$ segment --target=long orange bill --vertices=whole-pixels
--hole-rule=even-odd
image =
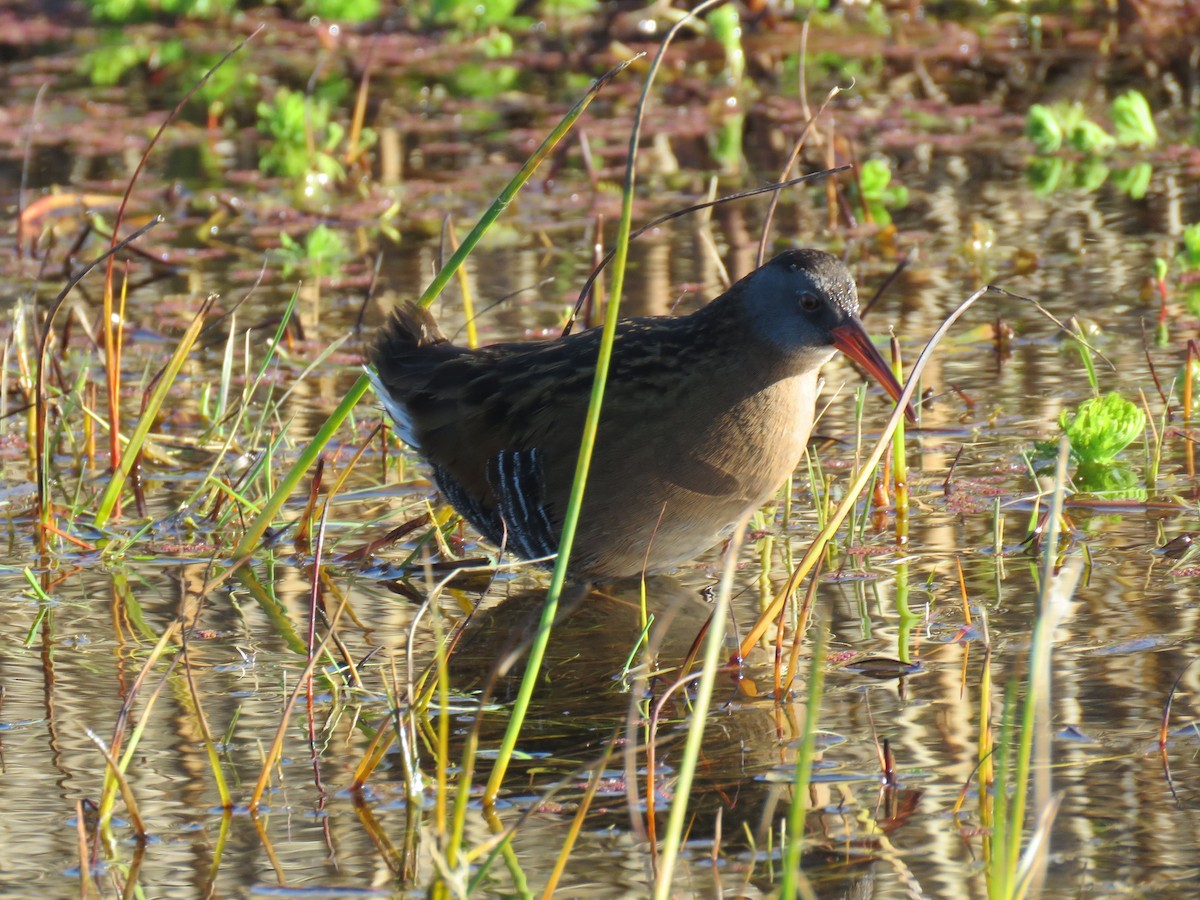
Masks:
[[[856,362],[883,387],[898,402],[903,389],[895,377],[890,366],[882,357],[871,341],[862,324],[856,317],[833,329],[832,333],[834,346]],[[916,422],[915,412],[910,402],[905,409],[906,418],[912,423]]]

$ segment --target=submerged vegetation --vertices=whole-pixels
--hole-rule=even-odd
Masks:
[[[1106,21],[1121,42],[1088,24],[1108,7],[908,13],[876,4],[815,10],[804,22],[787,3],[705,4],[694,19],[672,5],[427,0],[384,11],[372,0],[309,0],[263,8],[214,0],[97,0],[49,39],[14,50],[9,149],[16,208],[1,374],[12,607],[3,622],[0,734],[14,779],[2,839],[19,861],[0,883],[124,896],[180,881],[201,895],[287,890],[525,896],[603,884],[615,895],[840,894],[866,888],[1015,897],[1135,886],[1170,894],[1195,875],[1187,811],[1200,786],[1171,764],[1195,753],[1195,716],[1170,702],[1195,692],[1197,479],[1195,417],[1200,407],[1197,99],[1178,88],[1198,26],[1152,5]],[[897,334],[892,353],[922,411],[907,428],[837,363],[807,462],[742,535],[678,574],[582,595],[564,580],[564,550],[553,576],[497,558],[436,496],[367,395],[361,349],[394,303],[419,299],[467,343],[555,334],[594,260],[615,249],[579,315],[666,313],[752,268],[757,255],[800,244],[841,253],[857,271],[869,329]],[[708,199],[839,166],[854,170],[703,210]],[[1064,59],[1102,74],[1084,96],[1055,89]],[[1060,429],[1031,462],[1032,440]]]

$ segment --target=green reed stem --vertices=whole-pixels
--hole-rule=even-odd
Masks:
[[[423,307],[431,305],[478,243],[482,236],[512,201],[537,168],[549,155],[560,141],[570,130],[598,93],[605,85],[634,61],[635,57],[619,64],[595,81],[584,96],[572,107],[497,197],[423,292],[417,303]]]
[[[1009,897],[1008,885],[1010,880],[1008,858],[1009,836],[1011,827],[1009,789],[1011,773],[1011,744],[1015,724],[1016,694],[1016,685],[1014,681],[1007,686],[1003,703],[999,742],[994,753],[995,775],[992,791],[992,810],[991,833],[985,840],[985,854],[987,858],[988,897],[1000,899]]]
[[[1018,744],[1006,862],[1008,866],[1007,885],[1011,896],[1020,895],[1016,885],[1028,879],[1028,873],[1017,877],[1035,740],[1039,737],[1039,766],[1042,773],[1047,773],[1049,767],[1047,734],[1050,723],[1051,658],[1055,633],[1066,611],[1082,570],[1079,554],[1074,554],[1058,568],[1058,543],[1065,494],[1070,445],[1064,435],[1059,444],[1053,492],[1051,496],[1043,549],[1043,565],[1036,617],[1031,638],[1029,671]],[[1047,791],[1041,791],[1042,809],[1051,806]]]
[[[497,797],[526,717],[565,582],[597,433],[618,318],[631,230],[637,152],[643,115],[653,80],[667,46],[678,29],[678,24],[667,33],[647,74],[630,138],[623,193],[622,214],[619,222],[612,265],[610,293],[601,337],[592,389],[584,425],[574,479],[563,521],[557,556],[541,618],[529,651],[526,667],[494,765],[483,794],[483,803],[493,805]],[[693,11],[698,12],[712,2]]]
[[[902,546],[907,545],[909,537],[909,514],[910,510],[905,435],[905,424],[902,418],[897,425],[893,434],[893,489],[895,513],[895,528],[897,543]],[[892,368],[897,380],[903,382],[903,366],[899,342],[893,334],[891,341]]]
[[[921,617],[913,612],[909,601],[910,587],[909,582],[910,574],[908,561],[896,565],[894,603],[899,621],[897,625],[897,658],[904,663],[911,663],[911,637],[914,627],[920,623]]]
[[[815,896],[801,875],[800,868],[805,822],[813,763],[816,753],[816,735],[824,686],[826,643],[824,631],[818,628],[810,666],[803,735],[795,763],[793,796],[789,808],[787,822],[787,840],[784,850],[784,866],[780,897],[788,900],[801,893],[808,897]]]
[[[735,526],[728,546],[717,597],[714,603],[704,647],[701,671],[684,748],[678,767],[674,793],[662,842],[656,883],[653,896],[655,900],[668,900],[671,896],[671,887],[677,855],[681,845],[691,792],[717,675],[721,668],[726,625],[739,552],[751,511],[746,511]]]
[[[317,432],[268,498],[259,513],[250,524],[232,554],[233,558],[240,559],[250,556],[284,504],[289,499],[330,440],[368,389],[371,384],[365,374],[359,377],[338,406]]]

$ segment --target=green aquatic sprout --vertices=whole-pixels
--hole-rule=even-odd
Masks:
[[[280,88],[276,92],[272,101],[258,103],[257,108],[259,130],[273,139],[260,158],[259,166],[264,173],[299,178],[311,172],[338,179],[344,177],[344,170],[330,152],[340,143],[344,134],[343,126],[330,120],[331,104],[328,99]],[[309,147],[309,128],[313,137],[313,151]]]
[[[474,0],[425,0],[410,6],[420,17],[437,25],[458,27],[470,32],[477,32],[492,27],[513,27],[521,23],[517,13],[519,0],[489,0],[485,3]]]
[[[285,275],[300,269],[316,280],[340,275],[344,262],[352,255],[341,233],[323,224],[319,224],[306,235],[303,245],[284,232],[280,232],[282,267]]]
[[[1114,99],[1111,105],[1111,116],[1117,140],[1122,145],[1150,148],[1156,145],[1158,137],[1149,104],[1144,95],[1136,90],[1131,90]]]
[[[87,4],[91,9],[93,18],[105,21],[122,24],[134,22],[148,21],[161,16],[174,16],[184,18],[210,20],[218,18],[227,18],[236,10],[237,0],[88,0]]]
[[[1060,103],[1053,106],[1034,104],[1027,114],[1025,133],[1039,154],[1051,155],[1059,151],[1066,144],[1087,152],[1102,152],[1104,139],[1108,137],[1101,127],[1087,120],[1081,103]]]
[[[361,22],[371,21],[379,16],[382,10],[381,0],[307,0],[303,7],[304,11],[319,18],[336,21]]]
[[[1200,270],[1200,222],[1185,226],[1182,238],[1183,248],[1179,256],[1180,265],[1186,271]]]
[[[1050,107],[1042,104],[1035,104],[1028,110],[1024,134],[1030,139],[1038,153],[1046,155],[1055,154],[1064,144],[1064,133],[1057,116]]]
[[[584,15],[594,13],[600,6],[600,0],[543,0],[540,6],[543,15],[554,17],[563,17]]]
[[[881,225],[888,225],[891,221],[890,209],[902,208],[908,204],[908,192],[905,187],[891,184],[892,176],[890,165],[885,159],[873,158],[863,162],[859,168],[859,184],[864,205],[868,208],[874,220]]]
[[[1072,148],[1090,155],[1104,154],[1111,150],[1117,141],[1099,125],[1092,121],[1082,117],[1070,130],[1068,134],[1068,142]]]
[[[455,94],[476,99],[492,99],[512,89],[517,85],[520,70],[515,65],[496,65],[493,61],[508,59],[514,55],[516,45],[513,36],[503,31],[496,31],[473,41],[476,59],[462,63],[449,74],[448,85]]]
[[[114,40],[102,39],[101,45],[83,56],[80,67],[94,85],[102,87],[110,87],[118,84],[127,72],[146,63],[151,55],[151,47],[142,41],[126,38],[122,35],[116,35]]]
[[[1200,283],[1196,283],[1188,286],[1185,291],[1184,300],[1185,306],[1189,313],[1195,317],[1200,318]]]
[[[1098,466],[1111,464],[1120,453],[1144,432],[1146,421],[1145,413],[1138,405],[1126,400],[1114,391],[1102,396],[1082,402],[1072,416],[1065,409],[1060,416],[1060,425],[1068,437],[1073,453],[1083,465]]]
[[[717,8],[709,13],[706,20],[710,27],[713,36],[722,47],[725,55],[727,83],[734,88],[741,86],[745,67],[745,56],[742,43],[743,32],[737,6],[732,3]]]

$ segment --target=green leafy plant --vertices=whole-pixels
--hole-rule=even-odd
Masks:
[[[1093,155],[1106,153],[1112,149],[1117,141],[1099,125],[1086,118],[1082,118],[1073,125],[1068,133],[1068,142],[1072,148],[1086,154]]]
[[[485,3],[474,0],[426,0],[412,6],[420,17],[436,25],[457,27],[469,31],[479,31],[494,27],[512,28],[520,23],[516,16],[519,0],[489,0]]]
[[[1179,264],[1186,271],[1192,271],[1200,269],[1200,222],[1185,226],[1182,238],[1183,247],[1178,257]]]
[[[1025,134],[1033,142],[1037,152],[1044,155],[1052,155],[1066,146],[1088,153],[1104,152],[1112,146],[1113,142],[1100,126],[1087,119],[1080,103],[1061,103],[1053,106],[1034,104],[1027,114]]]
[[[1195,317],[1200,318],[1200,283],[1195,283],[1188,286],[1185,292],[1184,303],[1189,313]]]
[[[226,17],[235,10],[238,0],[87,0],[94,18],[115,23],[141,22],[160,16],[172,16],[207,20]]]
[[[381,0],[306,0],[303,6],[303,10],[310,15],[325,19],[340,21],[359,22],[369,21],[378,17],[382,10]]]
[[[885,225],[891,222],[890,209],[904,208],[908,201],[908,192],[905,187],[891,184],[892,174],[889,163],[885,159],[874,158],[866,161],[860,166],[858,183],[860,187],[864,205],[878,224]]]
[[[1064,133],[1058,117],[1051,108],[1042,104],[1033,104],[1027,114],[1025,132],[1039,154],[1050,155],[1060,150],[1064,142]]]
[[[1096,191],[1108,180],[1118,190],[1135,200],[1143,199],[1148,191],[1152,175],[1151,163],[1142,161],[1126,168],[1111,169],[1098,158],[1111,152],[1118,144],[1138,143],[1129,137],[1129,126],[1115,138],[1096,123],[1086,118],[1082,106],[1076,103],[1050,106],[1034,104],[1027,115],[1025,133],[1032,142],[1039,156],[1029,161],[1026,171],[1027,178],[1035,193],[1045,196],[1066,185],[1087,192]],[[1054,155],[1066,146],[1085,155],[1082,160],[1064,160]],[[1130,112],[1126,118],[1137,118]]]
[[[143,65],[149,60],[150,48],[144,43],[135,40],[116,43],[107,42],[83,56],[80,68],[85,72],[94,86],[109,87],[118,84],[126,73],[135,68]]]
[[[1111,105],[1111,115],[1115,136],[1087,117],[1080,103],[1062,103],[1051,106],[1036,103],[1030,107],[1026,118],[1025,133],[1040,155],[1052,155],[1067,147],[1091,156],[1107,154],[1116,146],[1153,147],[1157,142],[1157,133],[1148,102],[1142,94],[1131,90],[1116,98]],[[1136,189],[1144,170],[1139,170],[1129,183]],[[1144,183],[1149,184],[1147,175]]]
[[[279,88],[271,102],[261,101],[257,107],[259,131],[273,139],[260,158],[259,166],[264,173],[299,178],[313,172],[331,178],[342,178],[345,172],[331,153],[345,136],[343,126],[330,120],[331,105],[328,99]]]
[[[733,4],[726,4],[715,9],[707,15],[706,21],[710,27],[713,36],[722,47],[725,55],[726,67],[726,79],[729,85],[735,88],[741,85],[745,68],[745,56],[742,41],[743,32],[737,6]]]
[[[1083,464],[1102,466],[1111,464],[1121,452],[1143,433],[1146,423],[1145,413],[1139,406],[1125,399],[1115,392],[1110,392],[1102,397],[1092,398],[1081,403],[1073,415],[1064,409],[1058,422],[1067,436],[1074,456]]]
[[[600,8],[600,0],[543,0],[541,7],[542,13],[547,16],[562,17],[589,14]]]
[[[306,234],[303,245],[286,233],[280,233],[282,267],[285,274],[302,271],[317,279],[339,276],[345,262],[352,256],[341,233],[320,223]]]
[[[1129,146],[1152,147],[1156,145],[1158,136],[1149,104],[1144,95],[1135,90],[1131,90],[1114,99],[1111,105],[1111,116],[1117,141],[1123,145]]]
[[[483,99],[495,97],[513,88],[519,76],[519,69],[512,65],[497,65],[494,61],[511,57],[515,49],[514,38],[508,33],[501,30],[475,40],[476,51],[485,61],[470,61],[456,67],[450,77],[450,86],[457,95]]]

